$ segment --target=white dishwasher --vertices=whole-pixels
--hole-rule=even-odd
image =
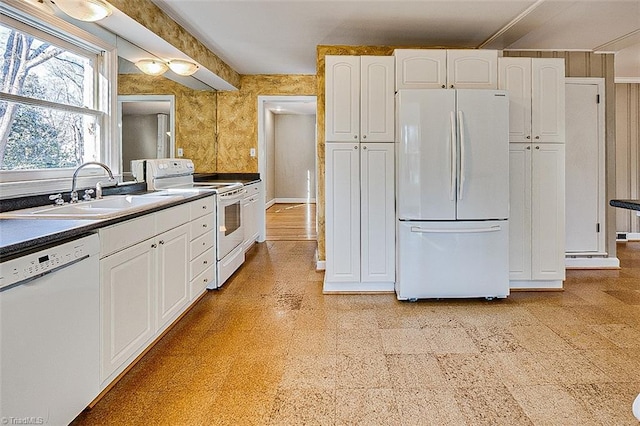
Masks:
[[[9,424],[40,424],[67,425],[99,394],[99,248],[99,235],[93,234],[0,263],[0,421]]]

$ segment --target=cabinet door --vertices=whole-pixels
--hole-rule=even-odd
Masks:
[[[360,56],[325,56],[325,140],[335,142],[353,142],[359,140],[360,114]]]
[[[532,59],[532,142],[565,143],[565,80],[564,59],[550,58],[548,59]]]
[[[532,280],[563,280],[565,276],[565,149],[563,144],[534,144],[532,150]]]
[[[459,89],[497,89],[497,50],[481,50],[467,49],[465,50],[447,50],[447,87]]]
[[[394,154],[394,143],[380,143],[378,144],[361,144],[361,151],[361,255],[361,282],[395,282],[395,237]]]
[[[509,140],[512,142],[518,142],[525,143],[531,141],[531,58],[499,58],[499,89],[506,90],[509,92]]]
[[[326,143],[325,148],[326,166],[325,170],[326,198],[325,206],[326,238],[326,273],[325,282],[360,282],[360,276],[360,157],[360,149],[359,144]]]
[[[360,108],[360,137],[362,142],[394,142],[394,121],[395,117],[394,110],[394,58],[390,56],[362,56],[360,67],[361,71]]]
[[[189,231],[189,225],[185,224],[157,236],[158,300],[158,328],[162,329],[168,325],[178,316],[189,301],[189,248],[190,244]]]
[[[242,222],[244,229],[245,238],[243,242],[243,246],[245,251],[252,247],[258,236],[258,208],[257,195],[252,195],[252,196],[244,198],[242,212]]]
[[[101,278],[101,321],[102,335],[101,352],[101,382],[116,373],[122,371],[129,361],[142,352],[156,331],[155,322],[155,249],[151,246],[156,243],[152,240],[147,240],[100,260]]]
[[[396,71],[396,90],[403,89],[421,89],[446,88],[446,50],[442,49],[399,49],[394,51]]]
[[[509,145],[509,185],[510,201],[509,224],[509,279],[514,280],[531,280],[531,144],[514,144]]]

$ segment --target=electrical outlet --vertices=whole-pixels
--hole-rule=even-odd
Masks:
[[[256,152],[255,148],[251,148],[250,151],[250,155],[251,157],[255,157],[256,156]]]
[[[184,148],[178,148],[177,151],[177,157],[183,157],[184,154],[183,149]]]

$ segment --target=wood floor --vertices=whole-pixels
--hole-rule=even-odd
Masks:
[[[303,203],[299,204],[273,204],[266,212],[266,241],[304,241],[317,239],[316,218],[316,205],[312,203]]]

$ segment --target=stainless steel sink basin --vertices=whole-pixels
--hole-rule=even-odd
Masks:
[[[116,195],[101,199],[57,206],[47,206],[21,210],[7,212],[0,215],[0,217],[7,218],[56,219],[104,219],[111,218],[143,210],[184,198],[178,194],[171,196],[137,195]]]

